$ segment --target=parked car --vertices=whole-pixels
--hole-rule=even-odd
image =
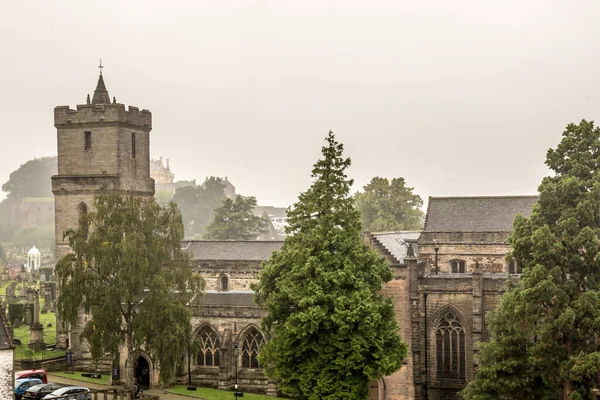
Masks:
[[[22,397],[23,400],[40,400],[46,395],[62,387],[60,385],[54,384],[40,384],[33,386],[26,390]]]
[[[32,378],[36,378],[40,379],[43,383],[48,383],[47,379],[47,375],[45,370],[41,369],[42,370],[27,370],[19,371],[15,373],[15,379]]]
[[[42,383],[41,379],[35,378],[24,378],[22,379],[17,379],[15,382],[15,389],[14,387],[15,398],[18,400],[22,398],[22,396],[25,392],[27,390],[31,387]]]
[[[88,388],[79,386],[67,386],[58,389],[48,394],[42,398],[43,400],[60,398],[62,400],[85,400],[92,399],[91,395]]]

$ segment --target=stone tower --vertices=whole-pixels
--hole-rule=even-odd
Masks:
[[[119,192],[143,196],[152,196],[154,192],[154,181],[150,176],[149,133],[152,128],[151,113],[147,110],[116,103],[115,97],[111,102],[101,71],[96,89],[91,100],[88,94],[86,104],[77,105],[75,111],[67,106],[59,106],[54,109],[54,124],[57,129],[58,163],[58,174],[52,177],[52,189],[55,196],[55,232],[56,248],[55,252],[57,261],[71,250],[62,236],[68,228],[87,230],[86,214],[93,208],[93,199],[96,194],[110,192]],[[57,347],[67,347],[66,328],[57,325]],[[76,345],[72,337],[70,341],[75,357]]]
[[[55,196],[55,222],[56,256],[58,260],[69,251],[68,245],[63,238],[63,234],[67,229],[80,227],[86,221],[82,217],[89,212],[96,194],[104,192],[120,192],[152,197],[154,193],[154,181],[150,177],[149,134],[152,128],[150,111],[131,106],[126,109],[125,105],[111,101],[101,73],[91,102],[88,95],[87,104],[77,105],[76,110],[71,109],[67,106],[57,106],[54,111],[54,123],[57,130],[58,156],[58,174],[52,177],[52,189]]]

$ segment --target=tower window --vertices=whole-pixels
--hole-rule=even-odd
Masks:
[[[132,158],[136,158],[136,134],[134,133],[133,132],[131,136],[132,152]]]
[[[91,133],[90,131],[86,131],[84,135],[84,150],[91,150],[92,142]]]
[[[221,278],[221,290],[226,291],[228,291],[229,290],[228,285],[228,279],[227,275],[222,275]]]

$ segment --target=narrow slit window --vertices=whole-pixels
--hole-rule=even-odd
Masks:
[[[131,137],[132,151],[132,158],[136,158],[136,134],[134,133],[133,132]]]
[[[91,132],[89,131],[85,131],[84,136],[84,150],[91,150],[92,142]]]

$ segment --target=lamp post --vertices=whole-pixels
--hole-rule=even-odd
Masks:
[[[235,343],[233,349],[234,355],[235,375],[235,387],[234,395],[235,399],[244,395],[240,396],[239,397],[238,388],[238,372],[237,374],[238,366],[238,350],[239,348],[237,343]]]

